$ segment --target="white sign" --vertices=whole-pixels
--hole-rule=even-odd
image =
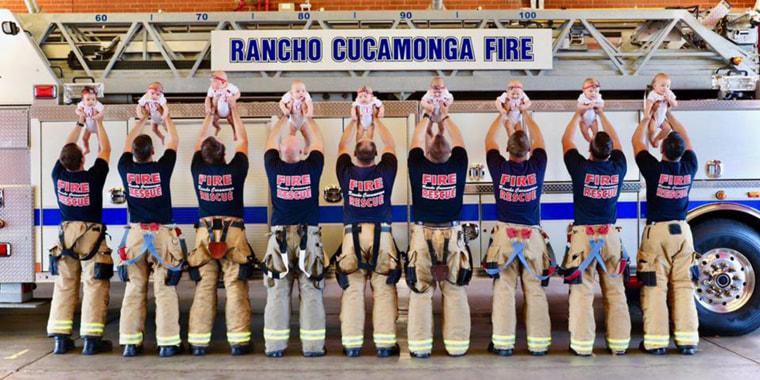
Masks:
[[[213,70],[236,71],[325,71],[348,70],[489,70],[552,69],[552,32],[548,29],[403,29],[371,30],[352,29],[348,30],[320,30],[212,31],[211,42],[211,66]]]

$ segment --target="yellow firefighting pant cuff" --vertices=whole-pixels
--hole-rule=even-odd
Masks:
[[[433,343],[433,339],[429,339],[425,340],[409,340],[408,343],[409,349],[411,352],[420,354],[429,353],[432,351]]]
[[[174,335],[176,336],[157,336],[157,344],[160,346],[176,346],[181,344],[181,340],[179,335]]]
[[[463,354],[467,352],[469,348],[470,340],[444,340],[445,349],[449,354],[456,355]]]
[[[698,332],[686,332],[676,331],[674,334],[675,341],[678,346],[695,345],[699,344],[699,336]]]
[[[268,329],[264,328],[264,339],[268,341],[279,340],[288,340],[290,333],[290,329],[276,330],[272,329]]]
[[[251,333],[249,332],[233,333],[228,332],[227,335],[227,339],[230,344],[237,345],[244,344],[250,342],[251,337]]]
[[[188,342],[193,345],[200,346],[206,346],[210,344],[211,338],[211,333],[188,333]]]
[[[342,345],[347,348],[358,348],[362,347],[363,343],[363,336],[343,336],[342,339]]]
[[[570,346],[575,352],[583,354],[587,354],[593,351],[594,340],[577,340],[571,339],[571,343]]]
[[[515,335],[492,335],[492,341],[494,348],[499,349],[513,349],[515,342]]]
[[[303,341],[324,341],[326,337],[326,329],[314,330],[310,330],[300,329],[300,339]]]
[[[527,338],[529,351],[536,352],[546,351],[551,344],[551,337],[534,337],[528,336]]]
[[[122,345],[141,345],[143,342],[143,333],[137,333],[135,334],[120,334],[119,344]]]
[[[70,335],[72,331],[73,325],[73,320],[53,320],[48,323],[47,330],[49,334],[61,334]]]

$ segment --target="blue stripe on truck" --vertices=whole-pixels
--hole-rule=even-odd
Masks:
[[[573,202],[563,203],[545,203],[541,205],[541,220],[573,220]],[[479,208],[477,204],[464,204],[462,220],[469,221],[493,221],[497,220],[496,204],[484,204],[480,207],[481,217],[478,217]],[[35,226],[57,226],[60,222],[60,215],[57,208],[47,208],[42,210],[34,209]],[[103,220],[106,225],[124,225],[128,222],[127,210],[123,208],[103,208]],[[198,207],[175,207],[173,210],[175,222],[179,224],[192,224],[198,221]],[[249,224],[267,224],[267,207],[259,206],[257,207],[246,207],[244,211],[244,221]],[[320,223],[342,223],[343,210],[341,206],[320,206]],[[618,219],[637,219],[637,202],[618,202]],[[406,222],[408,218],[408,207],[404,205],[392,206],[393,222]],[[760,209],[760,199],[750,201],[731,201],[729,202]],[[716,201],[691,201],[689,205],[690,210],[707,204],[720,202]],[[646,202],[641,202],[641,218],[646,218]],[[41,216],[44,223],[41,223]]]

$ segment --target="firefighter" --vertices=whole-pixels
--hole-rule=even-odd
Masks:
[[[606,341],[609,351],[615,355],[624,355],[629,345],[631,325],[625,294],[623,272],[628,263],[615,225],[617,217],[617,203],[627,169],[626,162],[616,131],[600,108],[596,112],[604,130],[597,132],[590,143],[588,160],[580,154],[573,141],[582,112],[577,110],[567,127],[562,138],[565,164],[572,179],[574,207],[574,223],[569,230],[569,247],[564,259],[565,282],[570,284],[569,309],[570,351],[579,356],[591,356],[595,337],[595,324],[593,307],[595,276],[598,272],[604,299],[606,326]]]
[[[249,166],[247,133],[234,102],[231,110],[237,129],[236,151],[230,163],[225,161],[225,145],[217,138],[209,133],[213,115],[205,117],[191,164],[191,170],[199,206],[200,219],[196,231],[196,248],[188,255],[189,275],[197,284],[190,312],[188,338],[193,355],[205,355],[211,339],[211,333],[217,309],[217,286],[221,269],[226,295],[226,313],[227,339],[231,347],[231,355],[243,355],[252,351],[250,326],[251,316],[248,281],[254,267],[255,257],[246,237],[244,220],[243,189]]]
[[[301,159],[304,149],[296,136],[289,135],[280,142],[281,128],[288,120],[282,117],[271,130],[266,147],[264,161],[269,183],[272,207],[271,234],[262,266],[267,297],[264,325],[265,353],[268,357],[281,357],[286,349],[290,331],[291,293],[295,281],[300,291],[300,335],[303,353],[307,357],[325,356],[325,312],[323,302],[324,276],[325,269],[319,222],[319,186],[324,164],[324,146],[322,136],[316,123],[310,117],[300,130],[304,137],[306,158]]]
[[[83,293],[80,332],[84,342],[82,354],[91,355],[112,350],[111,342],[102,339],[109,300],[110,279],[113,274],[113,263],[110,250],[105,241],[106,227],[102,222],[103,189],[109,169],[109,162],[111,150],[109,139],[101,121],[97,121],[99,152],[96,161],[88,170],[84,169],[85,158],[82,150],[76,143],[84,127],[79,121],[69,134],[52,172],[52,178],[61,217],[58,244],[50,250],[50,274],[57,275],[47,328],[48,335],[54,337],[54,354],[64,354],[75,347],[72,339],[73,319],[79,296],[80,278],[83,285]]]
[[[120,334],[119,343],[124,346],[123,356],[132,357],[141,354],[146,317],[148,284],[151,271],[156,302],[156,337],[160,357],[171,357],[180,351],[179,303],[176,288],[181,276],[184,257],[179,238],[181,234],[173,221],[170,184],[177,157],[178,136],[176,128],[171,118],[167,116],[168,137],[162,157],[154,162],[154,148],[152,138],[142,133],[145,122],[144,118],[132,129],[127,137],[123,154],[118,163],[118,168],[126,193],[130,222],[124,233],[119,249],[121,263],[117,268],[122,281],[127,282],[120,315]]]
[[[647,196],[647,225],[644,230],[638,255],[637,276],[644,285],[641,292],[641,301],[644,323],[644,339],[641,345],[643,351],[656,355],[666,355],[670,340],[669,310],[667,300],[671,291],[671,310],[673,321],[675,342],[682,355],[696,355],[698,340],[698,319],[694,297],[694,285],[692,281],[692,268],[696,269],[694,244],[689,224],[685,221],[689,202],[689,193],[698,168],[698,162],[685,128],[669,111],[666,118],[673,130],[663,141],[660,150],[662,157],[660,162],[649,152],[645,142],[646,127],[651,115],[645,115],[633,136],[633,146],[637,164],[646,182]]]
[[[394,141],[390,132],[381,120],[377,119],[375,123],[384,147],[380,161],[376,164],[377,149],[375,142],[367,137],[373,131],[362,131],[353,151],[357,163],[352,162],[350,146],[358,124],[353,119],[341,137],[336,172],[342,190],[344,201],[343,213],[344,235],[341,251],[334,256],[337,279],[342,290],[340,318],[343,350],[346,357],[359,357],[364,340],[365,310],[365,287],[368,278],[374,295],[373,318],[373,336],[378,358],[399,355],[396,332],[396,322],[398,314],[398,302],[396,285],[401,275],[400,258],[391,232],[392,214],[391,197],[398,166]]]
[[[427,119],[423,119],[415,129],[408,161],[408,167],[413,203],[413,221],[406,273],[406,280],[411,291],[409,304],[408,343],[412,357],[423,358],[431,357],[433,342],[433,315],[432,298],[436,284],[440,286],[443,298],[443,337],[446,350],[450,356],[463,356],[468,351],[471,325],[469,307],[465,285],[469,283],[472,273],[472,260],[469,250],[465,244],[460,220],[462,215],[463,194],[468,166],[468,159],[460,129],[449,119],[447,107],[442,105],[440,121],[437,128]],[[451,143],[443,134],[447,131],[451,135]]]
[[[493,181],[498,221],[492,232],[491,243],[484,261],[486,272],[494,278],[493,310],[492,315],[493,331],[489,351],[501,356],[512,356],[515,342],[516,314],[515,302],[517,279],[520,278],[524,295],[528,348],[533,356],[542,356],[546,354],[551,343],[551,329],[547,298],[541,284],[548,285],[549,278],[556,269],[551,248],[547,243],[548,239],[540,227],[540,201],[547,164],[547,157],[543,137],[530,112],[522,110],[523,118],[529,129],[529,134],[508,120],[504,122],[501,115],[494,121],[486,137],[487,164]],[[501,126],[506,126],[508,138],[507,148],[508,160],[500,154],[497,134]]]

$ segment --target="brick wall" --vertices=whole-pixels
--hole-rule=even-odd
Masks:
[[[209,12],[232,11],[236,6],[236,0],[176,0],[172,1],[156,0],[37,0],[37,4],[47,13],[61,13],[78,12],[83,13],[106,12],[154,12],[160,9],[167,12],[191,12],[202,11]],[[704,8],[711,8],[718,0],[545,0],[545,9],[570,8],[620,8],[643,7],[687,6],[699,5]],[[326,10],[365,10],[426,9],[431,1],[421,0],[312,0],[312,9],[316,10],[323,6]],[[472,9],[482,5],[485,9],[515,9],[529,6],[531,0],[443,0],[448,9]],[[15,12],[27,12],[24,0],[0,0],[0,8],[8,8]],[[754,5],[755,0],[730,0],[735,9],[743,9]],[[276,4],[282,2],[292,2],[298,5],[302,0],[283,1],[279,0],[270,0],[270,9],[277,9]],[[251,10],[255,10],[255,0],[245,0]]]

